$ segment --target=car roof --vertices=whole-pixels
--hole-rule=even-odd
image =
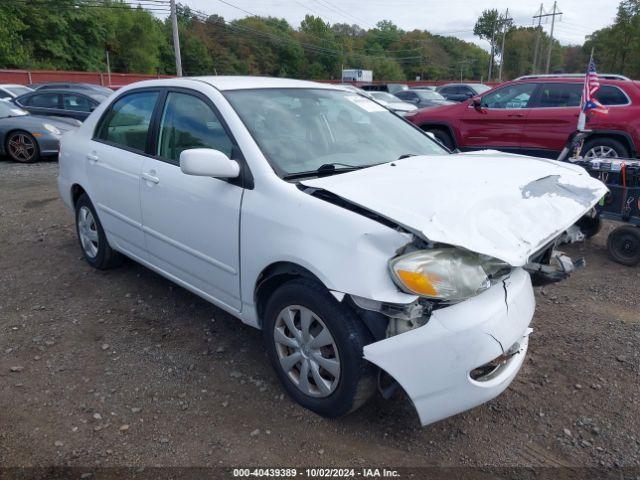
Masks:
[[[471,87],[480,85],[489,87],[489,86],[478,82],[474,83],[468,83],[452,82],[454,83],[449,83],[442,85],[440,85],[440,87],[457,86],[469,86]]]
[[[197,77],[182,77],[184,78],[207,83],[221,91],[247,89],[272,88],[311,88],[342,89],[339,86],[303,80],[298,80],[285,78],[254,76],[201,76]]]
[[[29,87],[24,86],[26,85],[15,84],[0,84],[0,87],[10,87],[8,88],[15,87],[22,87],[31,88]]]
[[[526,77],[521,77],[506,83],[565,83],[584,84],[584,76],[524,76]],[[637,84],[637,82],[630,80],[625,80],[613,78],[599,77],[599,83],[607,85],[614,85],[622,87],[628,85]]]
[[[102,92],[94,90],[83,89],[79,89],[63,88],[57,89],[49,88],[51,89],[37,90],[24,94],[18,98],[36,95],[53,94],[76,94],[85,96],[90,98],[98,102],[101,102],[109,96]]]

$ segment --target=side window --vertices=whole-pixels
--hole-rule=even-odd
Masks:
[[[10,96],[9,93],[8,93],[2,90],[0,90],[0,99],[6,99],[11,98],[11,94]]]
[[[34,107],[45,108],[51,108],[55,109],[60,108],[60,94],[43,93],[39,94],[32,95],[26,98],[23,103],[28,106]]]
[[[540,88],[536,107],[544,108],[559,107],[579,107],[581,99],[583,85],[576,83],[567,83],[563,84],[540,84]]]
[[[72,94],[64,94],[63,98],[64,100],[64,109],[67,110],[85,112],[91,112],[93,107],[92,101],[86,97],[80,95]]]
[[[188,149],[197,148],[209,148],[218,150],[231,157],[233,144],[213,110],[201,99],[193,95],[176,92],[170,92],[167,97],[160,125],[160,135],[158,145],[158,156],[178,165],[181,152]]]
[[[482,106],[487,108],[496,109],[518,109],[527,108],[532,95],[536,88],[536,84],[515,84],[506,86],[488,94],[482,97]]]
[[[618,105],[625,105],[629,103],[629,101],[625,94],[622,92],[620,88],[613,86],[602,86],[595,95],[596,99],[602,104],[607,106]]]
[[[117,145],[144,152],[146,144],[150,122],[159,93],[152,91],[128,93],[114,102],[103,119],[97,135],[98,139]]]
[[[398,92],[394,95],[397,97],[403,100],[410,100],[411,98],[410,93],[408,92]]]

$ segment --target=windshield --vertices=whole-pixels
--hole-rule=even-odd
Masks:
[[[373,98],[380,101],[391,102],[397,102],[401,101],[401,100],[393,95],[386,92],[369,92]]]
[[[378,104],[362,96],[341,90],[296,88],[292,89],[258,89],[227,91],[225,95],[244,123],[276,172],[281,176],[314,171],[326,164],[338,164],[345,166],[363,167],[393,161],[404,155],[443,155],[449,153],[415,127]]]
[[[16,97],[33,91],[34,90],[27,87],[21,86],[5,86],[4,89],[8,91],[10,93],[16,96]]]
[[[438,93],[434,91],[428,90],[418,90],[420,91],[416,91],[416,93],[421,99],[428,100],[439,100],[444,101],[445,99],[443,96]]]
[[[11,103],[4,101],[0,101],[0,118],[6,118],[11,117],[28,115],[28,112],[23,110]]]
[[[492,87],[482,84],[473,84],[472,86],[477,93],[480,94],[481,94],[491,89]]]

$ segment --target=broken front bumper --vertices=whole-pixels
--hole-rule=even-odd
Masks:
[[[513,380],[524,360],[528,344],[529,326],[534,312],[535,302],[529,274],[521,269],[515,269],[510,276],[479,295],[461,303],[434,311],[428,323],[422,327],[369,345],[364,348],[364,357],[391,375],[402,387],[411,399],[424,426],[484,403],[500,394]],[[499,365],[486,374],[477,375],[487,370],[487,365]]]

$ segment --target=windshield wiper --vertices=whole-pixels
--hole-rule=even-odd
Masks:
[[[344,173],[369,167],[374,165],[352,165],[336,162],[323,164],[315,170],[285,174],[282,178],[286,180],[309,177],[319,177],[332,175],[338,173]]]
[[[398,157],[397,160],[399,160],[407,158],[414,156],[416,156],[419,154],[410,153],[406,153],[408,154],[403,154]]]

